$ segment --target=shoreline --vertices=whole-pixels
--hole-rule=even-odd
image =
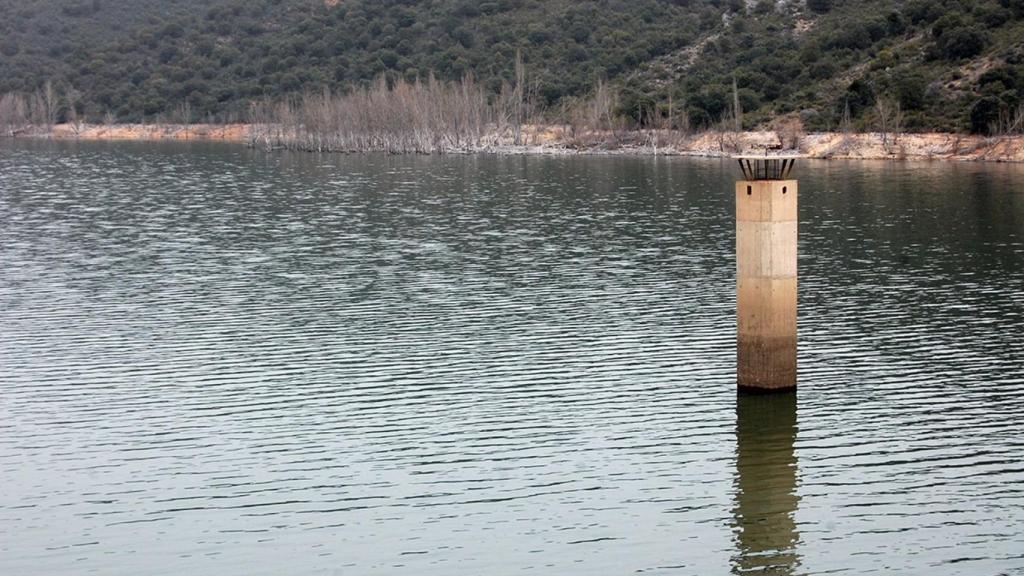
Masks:
[[[604,155],[729,157],[742,151],[758,150],[777,145],[780,136],[770,131],[681,133],[665,130],[577,132],[566,126],[530,125],[523,128],[522,144],[516,145],[508,134],[494,134],[481,139],[480,145],[464,149],[452,149],[449,153],[485,153],[515,155]],[[806,133],[799,137],[799,153],[813,159],[870,160],[908,160],[1015,163],[1024,162],[1024,135],[990,137],[974,135],[943,133],[898,134],[834,133]],[[257,125],[237,124],[124,124],[106,125],[84,124],[60,124],[48,129],[29,128],[12,133],[11,137],[60,140],[113,141],[221,141],[256,146],[260,135]]]

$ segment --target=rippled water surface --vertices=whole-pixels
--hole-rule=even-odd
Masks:
[[[684,159],[268,155],[230,146],[0,143],[0,574],[253,574],[570,575],[771,573],[776,574],[1022,574],[1024,558],[1024,167],[958,164],[805,163],[797,168],[801,183],[799,395],[737,399],[735,387],[732,163]]]

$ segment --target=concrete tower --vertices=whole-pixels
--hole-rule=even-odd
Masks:
[[[797,384],[797,228],[798,182],[788,178],[798,155],[751,155],[737,157],[746,179],[736,182],[737,337],[738,383],[740,390],[766,392],[794,390]]]

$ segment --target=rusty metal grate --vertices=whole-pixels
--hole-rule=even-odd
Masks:
[[[784,180],[789,178],[796,160],[803,156],[793,155],[743,155],[735,157],[739,164],[746,180]]]

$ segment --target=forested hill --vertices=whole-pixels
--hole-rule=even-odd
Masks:
[[[193,119],[243,119],[249,103],[328,88],[341,91],[382,77],[458,79],[470,72],[494,94],[514,79],[515,54],[521,51],[534,104],[553,119],[605,79],[618,90],[617,113],[641,125],[665,114],[695,126],[716,124],[731,113],[735,95],[742,106],[744,127],[752,128],[783,114],[799,114],[808,129],[867,128],[874,120],[877,103],[900,108],[907,130],[987,130],[1012,117],[1024,101],[1024,0],[179,0],[0,0],[0,92],[32,92],[50,81],[82,117],[131,121],[169,119],[186,112]]]

